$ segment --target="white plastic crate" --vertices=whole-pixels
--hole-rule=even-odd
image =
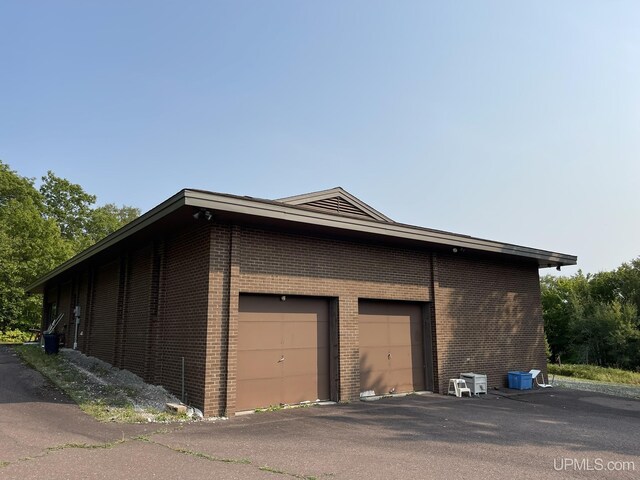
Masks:
[[[465,380],[466,384],[474,395],[483,394],[487,393],[487,375],[473,373],[469,373],[461,373],[460,378]]]

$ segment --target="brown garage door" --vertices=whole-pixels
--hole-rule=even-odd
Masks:
[[[236,402],[236,410],[240,411],[272,405],[297,403],[304,401],[326,400],[330,398],[329,379],[329,308],[327,299],[288,297],[283,302],[280,296],[240,295],[239,318]]]
[[[361,391],[374,390],[376,394],[418,391],[425,389],[425,378],[422,317],[421,305],[417,304],[377,301],[359,301],[360,375]]]

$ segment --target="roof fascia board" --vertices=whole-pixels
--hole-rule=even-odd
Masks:
[[[214,209],[241,214],[277,219],[305,224],[310,224],[391,237],[413,240],[446,246],[453,246],[494,253],[507,254],[529,258],[553,265],[576,265],[577,257],[569,255],[455,234],[430,230],[396,223],[385,223],[351,217],[344,217],[282,204],[278,204],[240,197],[236,197],[198,191],[185,190],[185,201],[187,205]]]
[[[342,197],[345,201],[362,210],[374,218],[378,220],[389,222],[393,222],[393,220],[371,207],[340,187],[332,188],[332,189],[283,198],[276,201],[292,205],[299,205],[311,202],[332,198],[336,196]]]
[[[44,276],[40,278],[26,288],[28,292],[35,290],[62,272],[84,261],[96,254],[114,245],[124,239],[147,227],[172,212],[185,205],[185,191],[182,190],[151,210],[142,215],[115,232],[109,235],[92,246],[81,252]]]

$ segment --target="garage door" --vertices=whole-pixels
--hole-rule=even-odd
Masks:
[[[236,410],[241,411],[272,405],[296,403],[306,401],[326,400],[330,398],[329,377],[329,308],[327,299],[299,297],[287,297],[284,301],[278,296],[240,295],[237,356]]]
[[[407,392],[425,390],[425,375],[424,360],[422,310],[419,304],[377,301],[360,301],[359,306],[360,372],[360,380],[361,392],[372,390],[377,394]]]

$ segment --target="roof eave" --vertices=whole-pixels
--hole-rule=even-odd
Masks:
[[[182,190],[157,206],[108,236],[76,255],[36,281],[27,287],[26,291],[30,293],[41,293],[46,282],[72,267],[77,265],[95,255],[154,223],[161,218],[176,210],[185,204],[185,190]]]
[[[290,222],[330,228],[346,231],[357,232],[375,237],[383,237],[401,239],[434,245],[498,254],[511,255],[537,261],[540,268],[576,265],[578,260],[576,256],[476,238],[464,235],[433,230],[407,225],[331,214],[277,202],[217,193],[186,189],[179,192],[151,210],[59,266],[27,287],[27,293],[41,293],[46,283],[65,271],[77,265],[158,221],[163,217],[185,205]]]
[[[525,257],[537,261],[540,267],[576,265],[577,261],[576,256],[542,250],[451,233],[431,230],[413,226],[335,215],[274,202],[189,190],[185,190],[185,200],[187,205],[275,219],[307,224],[311,224],[396,238],[400,238],[438,245],[466,248],[487,252]]]

